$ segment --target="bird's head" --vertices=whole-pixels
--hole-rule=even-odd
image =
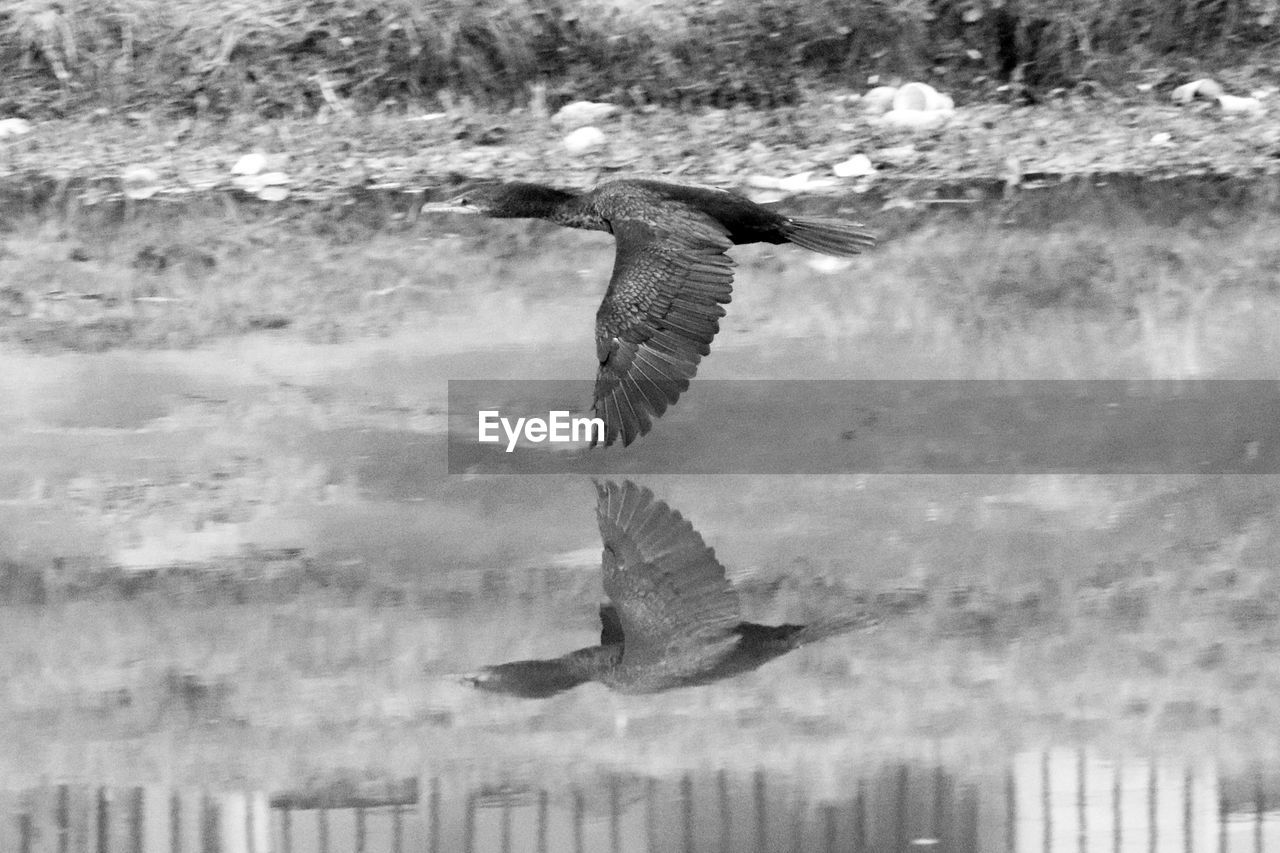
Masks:
[[[492,211],[500,208],[506,200],[508,185],[494,182],[475,185],[467,191],[442,202],[433,202],[425,204],[422,209],[423,212],[442,212],[483,214],[488,215]]]
[[[550,215],[557,206],[575,197],[574,193],[537,184],[520,182],[485,182],[474,186],[467,191],[445,201],[423,204],[422,213],[438,213],[443,212],[477,214],[501,218],[542,218]]]

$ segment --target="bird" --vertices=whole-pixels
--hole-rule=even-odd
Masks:
[[[450,200],[423,205],[423,212],[462,212],[497,218],[538,218],[569,227],[610,232],[617,243],[612,276],[596,316],[595,339],[599,364],[593,392],[592,413],[604,422],[603,437],[593,430],[593,448],[602,440],[606,447],[620,439],[624,447],[651,430],[653,419],[661,416],[687,389],[701,358],[707,355],[731,294],[734,262],[725,254],[733,245],[751,243],[792,244],[832,256],[851,256],[875,245],[877,239],[859,224],[837,219],[791,216],[758,204],[737,193],[718,188],[641,179],[621,179],[603,183],[583,192],[524,182],[484,182]]]
[[[644,694],[709,683],[752,670],[800,646],[859,628],[871,627],[877,620],[868,612],[829,617],[810,624],[762,625],[741,620],[738,594],[727,580],[725,570],[692,524],[647,489],[630,482],[597,482],[597,520],[603,544],[602,561],[603,588],[609,600],[599,608],[601,627],[600,643],[552,659],[523,660],[484,667],[461,677],[463,682],[485,691],[527,698],[547,698],[594,680],[627,694]]]

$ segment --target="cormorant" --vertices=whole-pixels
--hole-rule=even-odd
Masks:
[[[686,390],[719,327],[718,321],[731,297],[733,262],[725,253],[732,245],[757,242],[791,244],[834,256],[852,256],[875,244],[875,237],[857,225],[843,220],[787,216],[727,190],[646,180],[609,181],[582,193],[530,183],[485,183],[447,202],[423,205],[426,212],[464,212],[504,218],[540,218],[570,227],[605,231],[614,235],[617,248],[611,280],[596,317],[596,341],[599,366],[593,397],[593,412],[605,422],[605,445],[620,437],[624,446],[650,430],[653,421]]]
[[[486,667],[462,678],[480,689],[530,698],[546,698],[592,680],[626,693],[649,693],[710,682],[749,671],[802,645],[875,623],[867,614],[829,619],[807,626],[788,624],[770,626],[741,621],[737,593],[728,583],[723,566],[690,523],[647,490],[628,481],[621,484],[597,482],[597,519],[603,543],[602,568],[604,589],[610,601],[599,608],[602,626],[600,645],[584,648],[553,659],[519,661]]]

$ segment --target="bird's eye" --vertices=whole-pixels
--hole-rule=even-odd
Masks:
[[[459,199],[458,203],[463,206],[466,206],[470,204],[470,200],[466,197],[463,197]]]

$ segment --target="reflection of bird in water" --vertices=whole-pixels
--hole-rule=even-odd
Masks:
[[[464,678],[481,689],[531,698],[547,697],[589,681],[598,681],[625,693],[646,693],[710,682],[748,671],[805,644],[874,623],[866,616],[839,617],[806,626],[789,624],[770,626],[741,621],[737,594],[727,581],[723,567],[692,525],[649,491],[627,481],[622,485],[598,482],[597,519],[604,546],[602,558],[603,585],[610,602],[601,606],[601,643],[554,659],[518,661],[484,668]]]
[[[611,280],[596,318],[597,355],[600,363],[593,397],[593,412],[605,422],[605,445],[620,437],[624,446],[643,435],[688,386],[719,327],[718,321],[731,297],[733,263],[725,253],[732,245],[757,242],[792,243],[827,255],[851,256],[875,244],[875,238],[856,224],[839,220],[788,216],[721,189],[641,180],[619,180],[579,193],[528,183],[486,183],[448,202],[425,205],[422,210],[478,213],[501,218],[540,218],[570,227],[605,231],[615,235],[617,251]]]

